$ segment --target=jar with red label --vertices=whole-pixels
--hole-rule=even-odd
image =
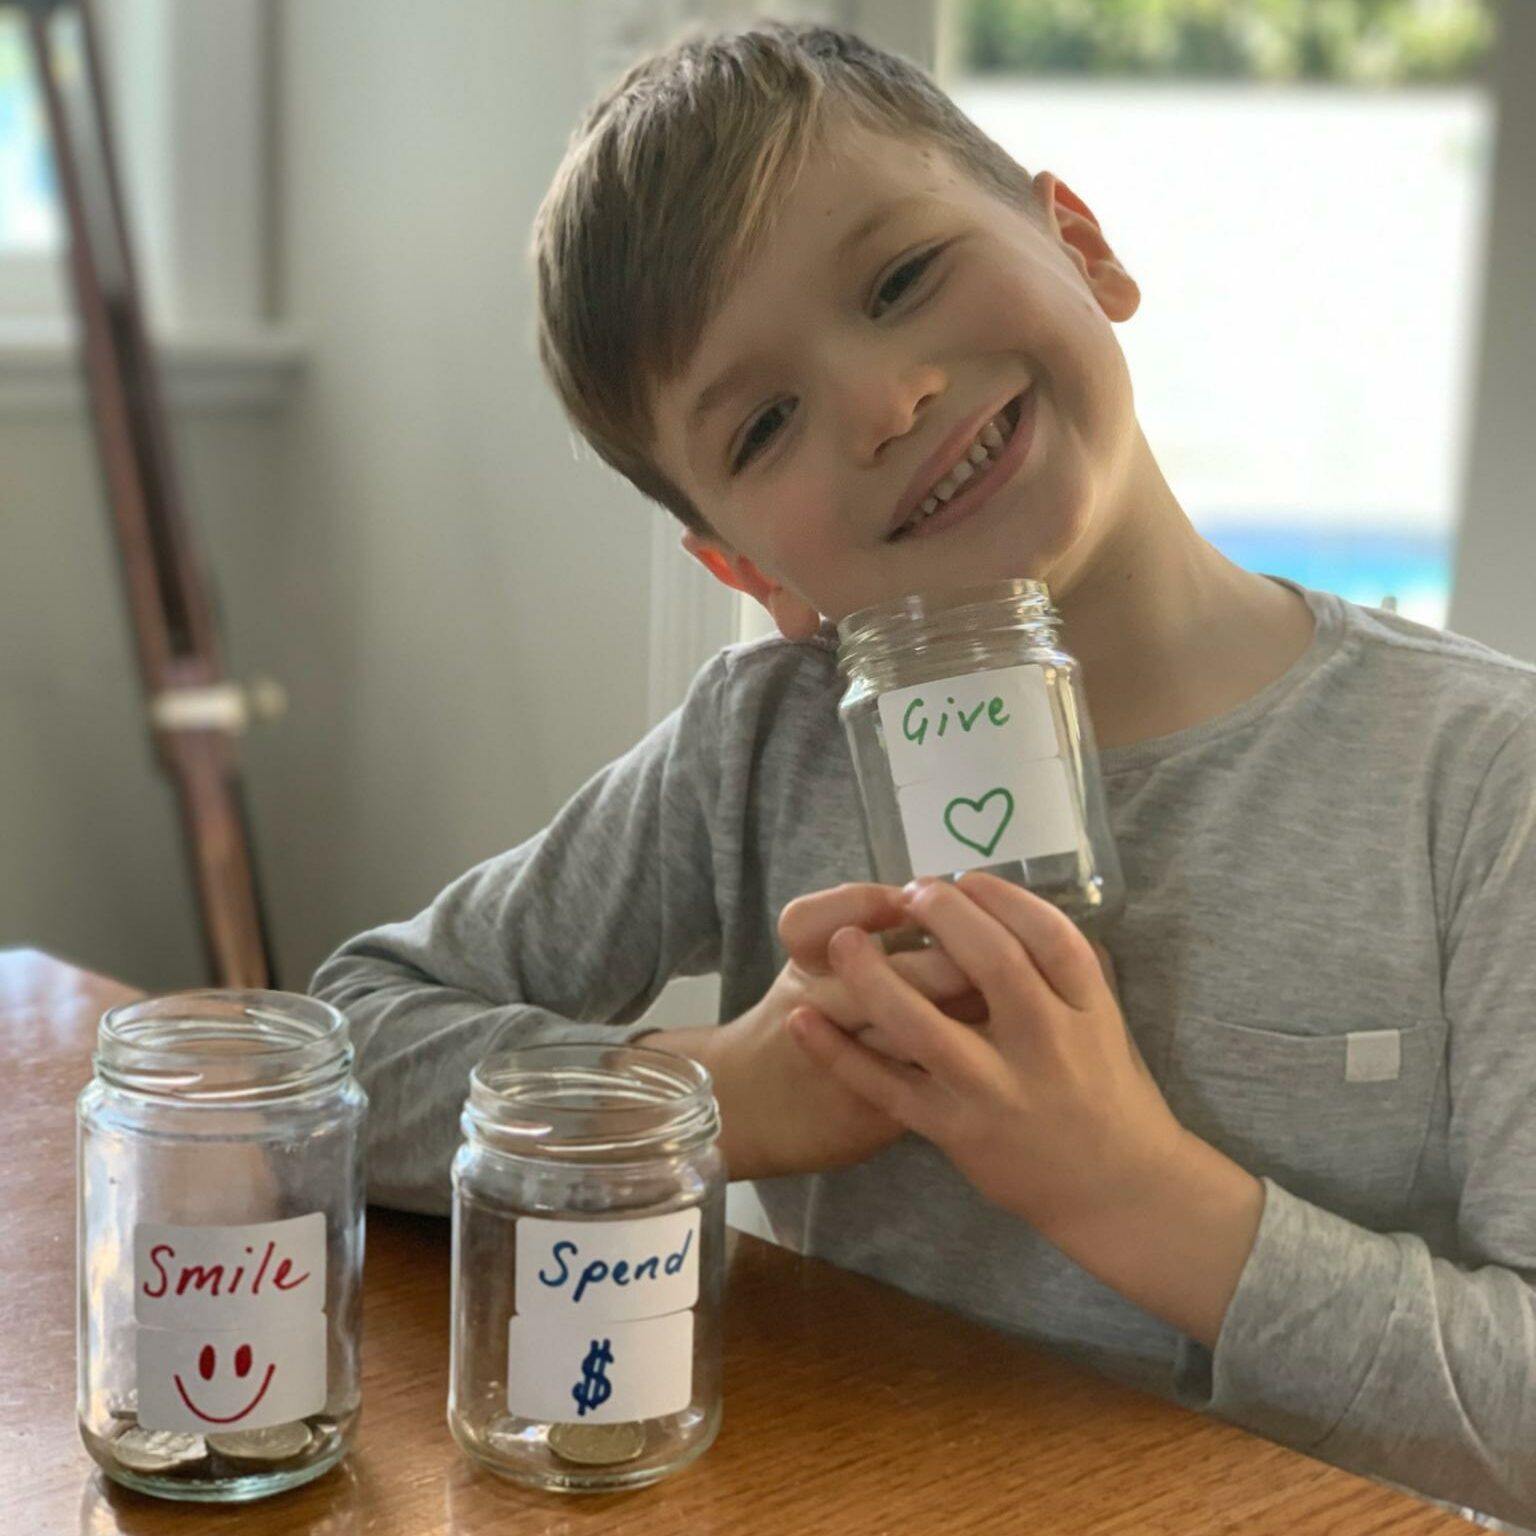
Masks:
[[[364,1232],[363,1126],[367,1101],[354,1077],[346,1019],[314,999],[274,992],[204,991],[168,995],[110,1010],[100,1023],[94,1078],[78,1099],[78,1420],[86,1448],[111,1479],[144,1492],[179,1500],[234,1501],[260,1497],[309,1481],[337,1463],[350,1447],[358,1417],[361,1280]]]

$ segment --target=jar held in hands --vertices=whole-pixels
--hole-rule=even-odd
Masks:
[[[1124,885],[1106,810],[1078,663],[1057,644],[1058,620],[1044,583],[1018,578],[966,589],[908,596],[851,613],[838,624],[838,665],[847,683],[839,707],[854,760],[875,876],[897,886],[921,875],[953,878],[969,869],[982,869],[1023,886],[1057,905],[1090,934],[1102,931],[1123,906]],[[908,947],[921,939],[907,931],[888,940],[888,948]]]

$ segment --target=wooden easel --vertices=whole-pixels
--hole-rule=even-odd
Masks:
[[[175,782],[195,883],[206,954],[216,986],[257,989],[275,984],[243,802],[235,738],[246,716],[245,693],[226,678],[205,571],[190,538],[176,478],[155,361],[147,344],[112,143],[91,0],[18,0],[25,14],[69,227],[69,267],[81,327],[87,388],[137,648],[142,689],[162,768]]]

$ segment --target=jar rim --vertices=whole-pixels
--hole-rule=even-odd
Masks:
[[[117,1088],[188,1102],[246,1102],[313,1090],[349,1073],[352,1059],[348,1021],[338,1009],[313,997],[271,990],[207,988],[158,994],[106,1010],[100,1021],[95,1061],[97,1075]]]
[[[571,1158],[666,1155],[711,1140],[718,1132],[718,1111],[708,1070],[689,1058],[638,1044],[597,1042],[550,1042],[489,1053],[473,1067],[461,1122],[466,1136],[517,1156]]]
[[[1011,577],[980,584],[909,593],[895,599],[854,610],[837,623],[838,645],[845,647],[855,644],[887,625],[909,621],[921,621],[932,617],[1001,602],[1021,603],[1037,609],[1039,618],[1054,618],[1054,611],[1046,581],[1031,578]]]

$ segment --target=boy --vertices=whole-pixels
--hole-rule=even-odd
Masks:
[[[1330,1460],[1505,1518],[1536,1514],[1536,1121],[1536,979],[1522,955],[1536,919],[1536,670],[1460,638],[1232,566],[1195,533],[1151,457],[1114,332],[1141,297],[1085,202],[1049,172],[1032,177],[976,130],[920,72],[839,32],[772,25],[679,46],[633,69],[578,131],[537,222],[542,357],[567,411],[604,458],[683,521],[687,550],[771,611],[784,638],[728,649],[702,669],[681,708],[582,789],[543,833],[458,879],[418,918],[355,938],[319,970],[313,989],[350,1015],[372,1106],[373,1197],[441,1210],[468,1070],[489,1049],[550,1039],[621,1039],[671,976],[721,972],[719,1027],[648,1033],[647,1043],[695,1057],[714,1073],[731,1175],[753,1179],[780,1238]],[[1046,579],[1083,672],[1128,893],[1104,968],[1086,938],[1049,904],[983,874],[896,890],[873,884],[837,702],[834,620],[874,602],[1011,576]],[[986,427],[1031,435],[1018,468],[947,504],[954,467]],[[868,933],[908,921],[928,928],[935,948],[885,957]]]

